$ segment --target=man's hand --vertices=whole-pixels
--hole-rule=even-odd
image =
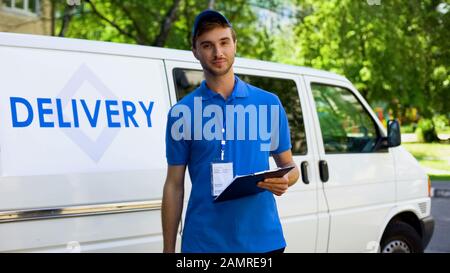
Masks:
[[[288,174],[287,174],[280,178],[269,178],[262,181],[257,184],[258,187],[269,190],[270,191],[274,194],[278,196],[280,196],[284,194],[288,188],[289,187],[289,183]]]
[[[281,178],[269,178],[262,181],[257,184],[258,187],[269,190],[274,194],[278,196],[282,195],[286,192],[289,187],[296,183],[299,177],[300,173],[298,168],[293,160],[291,150],[286,151],[278,154],[272,154],[277,166],[280,167],[294,166],[296,167]]]

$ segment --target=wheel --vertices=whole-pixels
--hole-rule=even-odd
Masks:
[[[424,252],[422,241],[420,236],[414,228],[408,224],[401,222],[394,222],[388,226],[387,230],[383,236],[381,243],[381,253],[423,253]]]

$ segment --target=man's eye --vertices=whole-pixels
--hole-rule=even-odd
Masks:
[[[204,44],[206,45],[203,45],[204,50],[205,49],[208,49],[212,46],[208,44]]]

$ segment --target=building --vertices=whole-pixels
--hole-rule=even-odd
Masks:
[[[0,0],[0,32],[8,32],[23,33],[45,35],[51,35],[51,0]]]

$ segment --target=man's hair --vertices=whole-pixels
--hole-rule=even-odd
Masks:
[[[196,49],[196,41],[198,37],[207,32],[219,27],[224,28],[229,28],[231,29],[232,37],[233,41],[236,42],[236,33],[234,29],[230,27],[227,23],[220,20],[214,19],[203,22],[201,23],[200,23],[197,30],[195,34],[192,38],[192,47]]]

